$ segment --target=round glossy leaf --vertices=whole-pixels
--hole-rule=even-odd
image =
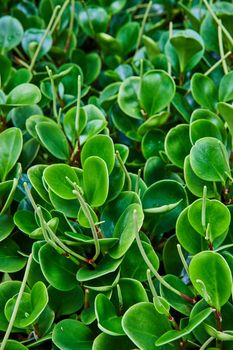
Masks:
[[[147,271],[148,267],[145,262],[138,248],[137,242],[133,242],[133,243],[129,249],[126,253],[123,261],[121,265],[121,276],[123,277],[134,278],[138,280],[143,282],[147,280]],[[157,271],[159,267],[159,259],[151,244],[150,244],[146,242],[142,242],[143,248],[148,258],[153,265],[153,266]]]
[[[52,155],[61,160],[68,160],[70,156],[69,146],[66,138],[64,134],[60,128],[55,124],[50,123],[46,122],[40,122],[36,127],[36,131],[42,144]]]
[[[130,350],[134,348],[134,346],[131,342],[128,337],[124,336],[118,336],[116,342],[116,338],[115,336],[111,336],[105,333],[101,333],[94,340],[92,349],[95,350],[120,350],[118,349],[125,350]]]
[[[186,124],[180,124],[170,130],[167,135],[165,141],[165,150],[166,154],[171,161],[177,166],[183,169],[185,157],[188,155],[192,146],[190,141],[189,134],[189,126]]]
[[[26,260],[21,254],[19,254],[20,249],[18,245],[12,240],[8,238],[0,243],[0,271],[3,272],[11,273],[19,271],[24,267]]]
[[[47,202],[49,202],[49,198],[48,193],[45,188],[42,179],[44,170],[45,170],[47,166],[43,164],[38,164],[29,168],[27,172],[28,177],[33,187],[40,196],[41,198]]]
[[[218,94],[217,89],[212,79],[200,73],[195,73],[192,78],[191,81],[191,88],[192,94],[196,102],[201,106],[214,111],[216,110],[216,105],[218,101]]]
[[[121,321],[122,317],[118,316],[117,315],[117,311],[111,301],[103,294],[98,294],[95,300],[95,311],[98,323],[98,326],[101,330],[110,335],[116,336],[123,335],[125,334],[123,330],[121,325]]]
[[[112,258],[117,259],[123,256],[127,251],[129,249],[135,238],[135,232],[136,226],[139,231],[143,223],[143,219],[144,217],[142,209],[139,204],[131,204],[122,214],[116,224],[113,234],[113,238],[119,238],[119,242],[111,249],[109,253]],[[135,209],[137,213],[137,223],[134,222],[134,213]]]
[[[38,281],[33,287],[30,294],[28,293],[24,293],[20,303],[17,315],[15,320],[14,325],[19,328],[25,328],[32,324],[38,318],[45,308],[48,302],[48,295],[46,287],[43,282]],[[5,307],[5,314],[8,320],[10,320],[12,313],[16,303],[17,295],[16,295],[10,299],[9,299]]]
[[[77,218],[78,213],[79,209],[79,205],[78,204],[77,199],[70,200],[64,199],[59,196],[49,189],[49,197],[52,204],[55,209],[56,210],[63,213],[66,217],[73,218]]]
[[[75,124],[76,112],[77,108],[75,106],[68,110],[68,111],[65,115],[63,123],[64,127],[64,130],[66,135],[70,142],[71,141],[74,145],[77,138],[77,135],[81,136],[80,135],[81,133],[85,127],[87,123],[87,117],[84,109],[82,108],[80,108],[79,119],[79,127],[77,131],[75,128]]]
[[[224,75],[220,82],[219,89],[219,101],[223,102],[227,102],[233,100],[233,73],[232,71]]]
[[[202,219],[203,203],[203,199],[198,199],[190,205],[188,213],[188,218],[190,223],[197,232],[204,236],[205,236],[207,227],[208,225],[208,233],[211,243],[216,238],[224,233],[229,227],[231,219],[231,215],[229,210],[224,204],[217,200],[212,200],[206,199],[205,212],[205,227],[203,227]]]
[[[21,24],[16,18],[9,16],[4,16],[0,18],[0,51],[5,52],[3,51],[8,51],[17,46],[20,42],[22,38],[23,34],[23,28]]]
[[[141,144],[143,156],[147,159],[154,156],[159,156],[160,151],[164,149],[164,142],[165,136],[164,132],[159,129],[154,129],[156,130],[151,130],[147,132],[144,136],[142,140],[142,144]]]
[[[90,104],[83,107],[85,113],[87,117],[87,123],[80,136],[80,143],[81,145],[89,138],[97,134],[103,130],[107,124],[107,122],[105,118],[105,116],[101,110],[94,105]]]
[[[89,36],[95,36],[96,33],[106,32],[108,23],[108,15],[104,8],[99,7],[92,5],[94,6],[83,7],[79,13],[79,21],[80,25],[85,33]]]
[[[138,22],[135,22],[131,21],[122,26],[119,30],[117,34],[116,38],[119,42],[121,45],[123,49],[123,54],[126,55],[134,49],[135,49],[137,42],[140,29],[140,26]]]
[[[225,147],[221,141],[211,137],[206,137],[197,141],[191,150],[190,155],[190,163],[193,170],[197,176],[204,180],[209,181],[220,181],[224,183],[228,176],[230,172],[228,160],[228,155]]]
[[[175,32],[170,40],[171,44],[175,49],[179,60],[180,66],[180,71],[183,72],[186,70],[191,69],[200,61],[204,53],[204,43],[200,35],[196,32],[187,28],[186,30]]]
[[[51,286],[48,289],[49,301],[49,305],[51,309],[55,311],[57,317],[64,315],[69,315],[76,312],[82,308],[84,301],[84,293],[81,287],[77,286],[73,289],[69,291],[62,291],[58,290]]]
[[[155,350],[155,341],[163,334],[171,328],[170,324],[167,317],[158,313],[152,303],[143,302],[137,304],[133,306],[125,313],[123,317],[122,324],[124,330],[127,335],[135,344],[135,345],[141,349],[148,350]]]
[[[7,328],[9,323],[6,317],[4,312],[4,308],[8,300],[18,293],[20,289],[21,283],[20,281],[14,281],[11,280],[3,282],[0,285],[0,296],[1,294],[0,303],[0,330],[5,332]],[[19,329],[13,328],[12,332],[17,332],[18,330]],[[25,292],[29,292],[29,289],[26,285]]]
[[[233,108],[231,104],[228,104],[224,102],[220,102],[219,104],[218,102],[218,110],[221,115],[225,121],[226,121],[232,137],[233,134],[233,119],[232,121],[233,113]]]
[[[190,206],[186,208],[185,208],[179,216],[176,223],[176,235],[179,242],[184,249],[190,253],[193,254],[199,253],[202,249],[208,249],[208,245],[206,240],[196,231],[190,223],[189,221],[188,214]]]
[[[14,340],[8,340],[4,349],[7,350],[27,350],[28,348],[26,347],[21,343]]]
[[[224,258],[219,254],[215,252],[211,251],[203,251],[193,257],[189,266],[189,272],[190,278],[194,286],[198,292],[206,301],[210,305],[217,308],[217,310],[220,310],[221,306],[225,304],[228,300],[231,294],[232,284],[232,277],[230,269]]]
[[[67,180],[68,177],[72,182],[79,184],[79,181],[77,176],[76,173],[73,168],[65,164],[55,164],[48,166],[44,171],[43,176],[46,183],[53,192],[59,196],[64,199],[75,199],[76,197],[77,196],[72,193],[73,189],[72,185]]]
[[[207,190],[207,197],[210,198],[215,197],[216,193],[214,187],[213,182],[205,181],[196,175],[191,166],[190,161],[190,156],[185,157],[184,168],[184,174],[185,182],[190,192],[194,194],[194,195],[198,197],[202,197],[203,193],[203,187],[206,186]]]
[[[163,261],[164,269],[167,274],[173,274],[178,276],[182,274],[181,273],[183,269],[183,265],[180,258],[179,253],[178,255],[177,244],[179,243],[177,239],[177,231],[176,229],[176,234],[173,235],[168,238],[165,243],[163,250],[162,261]]]
[[[121,110],[126,114],[133,118],[138,119],[143,119],[142,113],[141,112],[141,108],[138,101],[138,98],[140,86],[140,78],[138,77],[128,77],[120,86],[120,87],[118,95],[118,103]]]
[[[114,166],[115,161],[114,146],[112,139],[109,136],[105,135],[96,135],[89,139],[85,144],[82,149],[81,154],[81,162],[83,167],[87,158],[88,159],[91,156],[97,156],[104,160],[107,166],[109,175],[112,171]]]
[[[0,71],[2,83],[3,87],[5,83],[9,80],[11,73],[12,65],[11,67],[11,62],[7,56],[1,54],[0,57]]]
[[[168,210],[162,213],[147,213],[147,219],[151,227],[155,227],[156,231],[161,233],[166,232],[173,228],[174,228],[177,218],[182,210],[187,206],[187,195],[184,188],[181,184],[176,181],[172,180],[161,180],[151,185],[145,192],[142,199],[143,209],[156,209],[160,207],[168,206]],[[169,205],[173,205],[169,209]]]
[[[32,232],[38,228],[38,226],[36,222],[35,217],[33,212],[28,210],[19,210],[15,213],[14,218],[14,222],[17,227],[23,232],[27,234],[31,234]]]
[[[76,278],[76,274],[78,266],[68,259],[56,252],[56,250],[48,244],[46,244],[40,249],[39,254],[39,259],[42,271],[47,281],[55,288],[62,291],[69,291],[75,288],[77,284]],[[53,264],[50,262],[53,261]]]
[[[221,131],[218,129],[216,125],[209,120],[196,120],[190,124],[190,137],[192,144],[195,144],[196,141],[202,138],[207,137],[213,137],[220,140],[221,141],[223,141]]]
[[[142,78],[139,91],[139,97],[140,105],[149,116],[153,116],[155,113],[159,112],[169,104],[173,98],[175,93],[175,84],[173,80],[165,71],[159,70],[153,70],[146,73]]]
[[[96,52],[92,52],[88,54],[87,54],[83,51],[79,49],[73,51],[72,56],[72,61],[74,62],[81,67],[83,73],[84,83],[88,85],[94,82],[99,75],[101,70],[101,65],[102,63],[100,57]]]
[[[87,158],[84,164],[83,171],[83,178],[84,192],[88,202],[92,207],[98,207],[102,205],[105,201],[107,197],[108,193],[109,182],[107,165],[106,165],[105,161],[100,158],[96,156],[92,156]]]
[[[99,0],[99,3],[103,6],[107,8],[108,12],[112,13],[110,14],[115,14],[122,10],[126,3],[126,0]]]
[[[64,350],[75,350],[73,349],[92,350],[93,337],[92,333],[88,327],[79,321],[74,320],[70,319],[66,319],[61,321],[57,324],[53,330],[52,337],[53,342],[59,349]]]
[[[45,32],[45,30],[41,29],[31,28],[27,30],[26,30],[23,37],[22,41],[22,45],[23,49],[28,56],[32,58],[38,46],[38,45],[43,37]],[[48,33],[45,39],[37,57],[37,59],[39,59],[45,55],[50,49],[52,46],[53,40],[52,42],[52,37],[50,33]]]
[[[7,214],[0,214],[0,242],[2,241],[10,235],[14,227],[14,223],[12,217]]]
[[[2,181],[4,181],[7,175],[12,168],[13,168],[17,161],[20,155],[22,148],[23,144],[23,140],[21,130],[17,128],[9,128],[1,133],[0,136],[0,177]]]
[[[189,315],[192,309],[193,305],[187,300],[168,289],[163,285],[161,283],[160,288],[161,292],[161,296],[164,297],[171,307],[185,315]],[[186,295],[191,298],[194,298],[194,295],[189,287],[180,279],[177,276],[173,275],[167,275],[163,277],[166,282],[170,284],[169,285],[173,287],[182,293]]]
[[[23,83],[25,84],[20,84],[13,89],[9,94],[7,97],[6,104],[12,106],[16,106],[29,105],[38,103],[41,99],[41,93],[39,89],[36,85],[28,83]]]

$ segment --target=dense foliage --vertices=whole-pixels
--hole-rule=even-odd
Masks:
[[[232,140],[233,130],[233,54],[233,5],[231,1],[119,0],[50,0],[30,1],[1,0],[0,5],[0,279],[0,350],[52,349],[71,350],[106,350],[233,349],[233,313],[232,296],[233,240]]]

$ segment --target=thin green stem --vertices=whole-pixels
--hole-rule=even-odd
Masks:
[[[48,66],[46,66],[46,69],[48,73],[50,79],[52,91],[53,99],[53,110],[54,118],[55,116],[56,120],[58,120],[58,116],[56,104],[57,102],[57,95],[55,87],[54,79],[51,69],[50,70]]]
[[[128,184],[128,191],[131,191],[132,187],[132,182],[129,174],[122,159],[121,158],[119,151],[117,149],[116,154],[117,160],[118,160],[120,165],[122,169],[125,174]]]
[[[147,278],[148,282],[152,295],[154,298],[158,298],[158,294],[157,293],[151,277],[151,270],[149,269],[147,269]],[[160,300],[159,303],[161,304]]]
[[[137,212],[138,211],[134,210],[134,218],[133,218],[135,225],[135,231],[136,241],[140,252],[144,260],[148,267],[161,284],[163,285],[174,293],[187,300],[191,302],[191,303],[195,303],[196,301],[188,296],[186,295],[185,295],[173,287],[163,279],[163,278],[156,270],[148,258],[145,252],[142,244],[140,239],[137,221]]]
[[[81,77],[82,76],[78,75],[77,82],[77,100],[76,109],[75,122],[75,126],[76,136],[77,138],[79,137],[79,133],[80,117],[80,110],[81,94]]]
[[[207,192],[207,188],[205,185],[203,188],[203,192],[202,207],[201,219],[203,230],[206,231],[206,206]]]
[[[20,179],[14,178],[13,180],[13,184],[11,190],[3,207],[0,213],[0,214],[4,214],[6,212],[10,205],[13,199],[14,195],[15,192],[18,184],[18,180]]]
[[[135,191],[139,196],[140,194],[140,182],[142,169],[141,168],[138,170],[138,174],[136,182]]]
[[[222,24],[221,20],[219,20],[218,31],[218,39],[220,55],[222,59],[222,63],[224,74],[227,74],[228,73],[228,69],[226,61],[224,57],[224,48],[223,44],[222,29]]]
[[[219,27],[219,24],[222,28],[223,33],[225,34],[228,40],[233,47],[233,39],[231,35],[227,29],[222,24],[213,10],[211,5],[209,4],[207,0],[203,0],[204,3],[210,14],[217,24]]]
[[[122,292],[119,284],[117,284],[117,292],[119,304],[119,308],[121,312],[122,311],[124,306]]]
[[[91,259],[93,262],[99,257],[100,253],[100,245],[98,237],[98,234],[91,214],[87,204],[83,198],[81,190],[77,184],[73,184],[73,185],[75,189],[73,192],[77,197],[84,214],[88,220],[92,233],[94,241],[95,247],[95,254],[93,258]]]
[[[45,30],[44,34],[41,39],[34,54],[32,58],[31,63],[29,67],[29,70],[32,71],[36,62],[37,58],[44,43],[48,35],[53,24],[54,20],[56,17],[58,12],[61,7],[60,5],[57,5],[54,10],[48,25],[46,30]]]
[[[189,270],[188,265],[185,259],[182,249],[180,244],[177,244],[177,247],[178,253],[184,268],[187,274],[189,274]]]
[[[231,51],[228,51],[225,55],[212,66],[203,74],[206,76],[207,76],[211,73],[221,64],[222,64],[223,61],[227,59],[226,58],[230,56],[231,55]]]
[[[71,0],[70,15],[70,21],[68,31],[67,38],[65,46],[65,52],[67,52],[70,46],[71,39],[74,25],[75,11],[75,0]]]
[[[31,192],[27,183],[25,181],[24,183],[24,188],[27,196],[34,210],[37,211],[37,209],[38,209],[33,197],[32,198]]]
[[[210,343],[214,340],[214,337],[211,337],[207,339],[200,348],[199,350],[205,350]]]
[[[28,258],[28,259],[24,275],[16,301],[14,307],[8,326],[5,334],[1,344],[0,350],[4,350],[6,346],[8,340],[12,329],[14,324],[15,318],[16,318],[19,307],[23,293],[25,289],[27,280],[29,273],[33,257],[32,253],[31,253]]]
[[[153,3],[154,2],[150,1],[147,6],[142,22],[138,38],[136,46],[136,54],[139,49],[141,42],[144,30],[145,25],[150,11],[151,7]]]
[[[52,34],[55,30],[57,26],[60,21],[63,14],[70,1],[71,0],[66,0],[63,4],[60,10],[58,15],[54,21],[52,27],[50,31],[51,36]]]

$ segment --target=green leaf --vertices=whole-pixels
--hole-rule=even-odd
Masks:
[[[70,319],[66,319],[61,321],[57,324],[53,330],[52,337],[53,342],[59,349],[64,350],[75,350],[73,349],[92,350],[93,337],[94,338],[92,333],[90,329],[85,325],[79,321],[74,320]]]
[[[127,115],[133,118],[138,119],[143,119],[142,113],[141,112],[141,108],[138,101],[138,97],[140,86],[140,78],[138,77],[128,77],[120,86],[120,87],[118,95],[118,103],[121,110]]]
[[[92,156],[87,158],[84,164],[83,171],[83,180],[84,192],[88,202],[92,207],[98,207],[102,205],[105,201],[107,197],[108,193],[109,184],[108,171],[107,166],[104,160],[96,156]]]
[[[1,52],[8,51],[15,47],[20,43],[23,36],[23,28],[21,24],[16,18],[9,16],[4,16],[0,18],[0,50]]]
[[[133,345],[127,336],[118,336],[116,342],[116,338],[115,336],[111,336],[105,333],[100,333],[95,339],[93,343],[93,350],[109,350],[109,349],[113,350],[117,350],[121,349],[122,350],[126,350],[133,349],[134,345]]]
[[[186,29],[186,30],[175,32],[170,40],[171,44],[175,49],[178,56],[179,61],[180,65],[180,71],[183,72],[186,70],[190,70],[198,64],[202,57],[204,53],[204,43],[200,35],[196,32],[190,29]]]
[[[19,157],[22,150],[23,142],[22,134],[20,129],[16,128],[9,128],[1,133],[0,136],[0,175],[1,181],[5,180],[7,175],[12,168],[13,168],[17,161]]]
[[[18,312],[15,320],[14,325],[19,328],[25,328],[32,324],[38,318],[45,308],[48,303],[48,295],[46,287],[43,282],[39,282],[35,283],[32,289],[30,294],[28,293],[24,293],[20,302]],[[9,299],[5,307],[5,314],[8,320],[10,320],[12,313],[16,303],[17,295],[16,295],[10,299]]]
[[[28,177],[33,187],[42,199],[49,203],[49,198],[48,193],[45,188],[43,183],[42,176],[43,178],[43,173],[47,166],[43,164],[38,164],[29,168],[27,172]]]
[[[19,106],[29,105],[38,103],[41,99],[41,93],[39,89],[36,85],[28,83],[23,83],[25,84],[20,84],[13,89],[9,94],[7,97],[6,102],[7,105],[16,107]]]
[[[163,334],[171,328],[168,318],[164,315],[159,314],[155,309],[153,303],[143,302],[135,305],[129,308],[127,312],[123,315],[122,326],[124,330],[127,335],[135,344],[138,348],[145,350],[155,350],[155,341]]]
[[[108,169],[108,171],[109,175],[112,171],[114,166],[115,160],[114,149],[114,145],[112,140],[109,136],[105,135],[97,135],[88,139],[86,143],[84,145],[81,152],[81,163],[83,167],[86,160],[86,159],[90,157],[91,156],[97,156],[105,161],[106,164]]]
[[[158,112],[159,112],[169,104],[173,98],[175,94],[175,84],[173,80],[165,71],[159,70],[151,70],[145,74],[142,78],[140,83],[139,96],[139,101],[141,106],[148,115],[151,116]]]
[[[112,258],[117,259],[121,258],[127,251],[129,249],[135,238],[135,230],[134,213],[135,209],[137,213],[137,228],[139,231],[143,223],[143,219],[144,217],[141,205],[137,204],[131,204],[122,214],[117,222],[113,233],[113,237],[119,238],[119,242],[111,249],[109,253]]]
[[[92,280],[110,273],[115,272],[120,265],[122,261],[122,259],[112,259],[109,255],[105,255],[100,262],[99,262],[94,270],[88,266],[80,268],[77,273],[77,279],[79,282],[83,282]]]
[[[185,167],[184,166],[184,162],[185,158],[189,153],[192,146],[190,141],[189,134],[189,126],[186,124],[180,124],[174,127],[175,128],[170,129],[166,136],[165,141],[165,151],[168,157],[171,161],[172,163],[181,168]]]
[[[193,170],[197,176],[206,181],[220,181],[224,183],[230,173],[230,171],[228,159],[228,155],[225,147],[220,140],[210,137],[204,137],[196,142],[192,148],[190,154],[190,163]]]
[[[48,282],[55,288],[62,291],[70,291],[76,286],[77,282],[75,277],[78,267],[72,261],[67,258],[63,256],[58,254],[49,244],[45,244],[39,251],[39,259],[41,267],[43,274]],[[51,260],[53,262],[51,265]]]
[[[51,190],[56,194],[62,198],[67,200],[76,199],[76,195],[74,195],[72,191],[74,189],[67,179],[68,178],[73,182],[79,184],[79,181],[77,176],[76,173],[73,168],[65,164],[54,164],[49,166],[44,170],[43,177],[46,183]]]
[[[92,6],[83,7],[79,13],[79,22],[85,34],[89,36],[95,36],[96,33],[106,32],[108,23],[108,15],[104,8],[97,6],[92,5]]]
[[[211,78],[200,73],[195,73],[192,78],[191,81],[191,88],[192,94],[196,102],[201,106],[211,110],[214,111],[216,110],[216,105],[218,101],[218,92],[216,86]]]
[[[95,300],[95,311],[98,323],[98,325],[99,329],[106,333],[110,335],[116,336],[123,335],[125,334],[123,330],[121,325],[121,321],[122,317],[118,316],[115,308],[111,301],[103,294],[98,294]]]
[[[26,347],[21,343],[14,340],[8,340],[5,347],[5,350],[27,350],[28,348]]]
[[[224,141],[222,137],[221,130],[218,129],[216,125],[209,120],[200,119],[195,121],[190,124],[190,139],[193,145],[198,140],[205,137],[213,137],[220,140],[220,141]]]
[[[40,122],[36,127],[36,131],[42,144],[52,155],[61,160],[68,160],[70,156],[69,146],[66,138],[64,134],[60,128],[55,124],[54,124],[47,122]]]
[[[189,268],[189,272],[190,278],[194,286],[198,292],[206,301],[210,305],[214,307],[218,310],[227,302],[231,294],[232,282],[232,277],[230,269],[224,258],[219,254],[215,252],[211,251],[203,251],[194,256],[191,261]]]
[[[116,39],[118,40],[121,45],[123,49],[123,54],[126,55],[130,52],[136,48],[136,46],[140,29],[140,26],[138,22],[134,22],[132,21],[128,23],[127,23],[120,27],[119,31],[117,33]]]
[[[217,200],[213,200],[205,199],[205,222],[202,222],[203,208],[203,199],[198,199],[190,205],[188,213],[188,217],[189,221],[192,226],[197,232],[203,236],[207,235],[206,234],[207,227],[208,225],[208,235],[211,242],[216,238],[224,233],[229,227],[231,219],[231,215],[229,210],[224,204]]]
[[[3,272],[11,273],[19,271],[23,268],[26,262],[26,258],[19,254],[20,249],[16,242],[11,239],[8,238],[1,242],[0,243],[0,271]]]
[[[2,241],[10,235],[14,227],[14,222],[11,215],[5,214],[0,214],[0,242]]]
[[[220,102],[219,104],[218,102],[218,107],[217,107],[219,112],[223,118],[227,123],[231,136],[233,137],[233,109],[232,105],[228,104],[224,102]]]
[[[208,309],[203,310],[192,319],[185,328],[179,331],[173,330],[171,330],[162,335],[156,342],[156,346],[161,346],[169,343],[187,335],[190,333],[210,315],[213,311],[211,308],[206,308]]]
[[[24,32],[24,34],[22,40],[22,46],[25,53],[31,58],[32,58],[38,45],[42,39],[44,35],[45,31],[44,29],[30,28]],[[53,43],[52,37],[50,33],[48,33],[45,39],[37,57],[37,60],[44,56],[47,52],[48,53]]]
[[[232,100],[233,100],[233,72],[231,71],[223,76],[220,82],[219,89],[219,101],[224,102],[228,102]]]

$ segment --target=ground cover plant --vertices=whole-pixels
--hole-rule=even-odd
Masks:
[[[233,53],[233,5],[231,1],[188,0],[144,0],[91,0],[85,1],[65,0],[1,0],[0,5],[0,350],[52,349],[71,350],[104,350],[233,349],[233,310],[232,299],[233,237],[232,143],[233,129]]]

